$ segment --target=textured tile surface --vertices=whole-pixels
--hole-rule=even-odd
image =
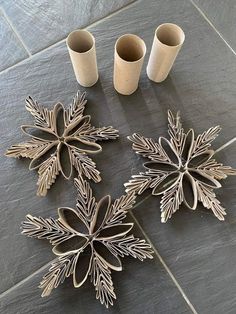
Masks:
[[[216,219],[211,212],[199,205],[196,211],[192,211],[183,207],[165,224],[161,224],[160,219],[160,198],[152,196],[137,207],[134,213],[151,240],[156,246],[175,276],[181,286],[192,302],[199,313],[234,313],[236,305],[235,293],[236,287],[235,263],[236,263],[235,249],[236,245],[236,209],[235,178],[231,177],[226,180],[223,184],[223,188],[217,191],[217,196],[227,210],[227,214],[225,222],[221,222]],[[234,158],[228,156],[234,156],[236,152],[236,145],[233,145],[225,150],[218,154],[218,160],[236,167],[236,163]],[[145,192],[145,197],[149,194]]]
[[[132,2],[132,0],[124,0],[114,1],[98,0],[62,1],[58,0],[50,2],[42,0],[36,2],[23,0],[17,1],[11,0],[9,1],[1,0],[0,3],[7,14],[28,48],[33,53],[45,48],[66,37],[68,33],[75,29],[84,27],[100,19],[126,5],[127,4]]]
[[[117,97],[123,109],[116,109],[120,118],[122,113],[130,129],[130,133],[137,131],[146,136],[156,137],[167,134],[166,112],[169,107],[174,111],[180,110],[184,124],[187,128],[191,126],[199,133],[214,125],[220,124],[223,128],[221,135],[215,141],[216,148],[223,144],[236,135],[235,117],[236,113],[235,105],[235,58],[232,53],[208,24],[191,5],[184,2],[178,2],[178,10],[170,9],[170,2],[153,3],[148,6],[141,2],[132,9],[133,22],[126,18],[131,9],[113,18],[112,23],[116,25],[120,18],[130,32],[136,33],[145,39],[148,48],[152,40],[152,32],[155,28],[155,19],[152,23],[148,17],[154,14],[159,23],[170,20],[182,26],[186,33],[186,41],[170,76],[163,84],[157,85],[148,81],[143,70],[140,88],[137,93],[128,97],[114,96],[113,103]],[[230,178],[219,193],[223,203],[229,209],[226,223],[219,223],[211,214],[207,215],[205,210],[201,209],[200,214],[187,211],[176,214],[178,220],[162,226],[159,221],[159,203],[155,197],[144,203],[135,211],[145,230],[153,242],[157,249],[161,249],[161,255],[167,263],[195,307],[201,313],[221,313],[223,308],[231,313],[235,305],[234,286],[234,278],[229,286],[225,283],[234,271],[235,256],[234,251],[234,245],[235,233],[227,230],[230,223],[230,215],[233,215],[236,201],[231,191],[235,189],[235,178]],[[105,70],[102,82],[104,92],[114,95],[110,83],[112,74],[108,70],[113,64],[107,65],[107,60],[102,61],[102,56],[100,63]],[[107,37],[111,40],[106,42],[102,39],[104,52],[114,45],[115,38],[122,34],[123,30],[118,28],[117,32],[107,30]],[[132,161],[131,173],[137,173],[142,160],[135,155]],[[108,20],[93,30],[96,36],[108,29]],[[232,248],[224,248],[223,243],[228,242],[225,237],[231,239]],[[222,155],[222,162],[229,163],[226,155]],[[136,21],[140,21],[140,26],[137,31]],[[229,146],[228,154],[234,155]],[[219,243],[224,250],[220,252]],[[203,246],[204,255],[200,253]],[[230,164],[235,167],[235,161]]]
[[[223,133],[216,141],[216,145],[222,144],[236,135],[236,127],[234,119],[236,113],[235,100],[235,57],[225,44],[191,4],[186,1],[178,1],[178,10],[171,6],[171,1],[161,2],[149,1],[147,7],[143,1],[132,7],[91,29],[97,38],[97,47],[102,86],[105,93],[113,96],[111,107],[115,107],[114,101],[120,102],[121,106],[117,106],[120,119],[122,112],[131,132],[144,130],[146,136],[151,135],[159,128],[158,134],[166,132],[166,113],[169,108],[173,110],[180,110],[186,127],[191,126],[200,132],[209,126],[220,124],[223,128]],[[112,68],[113,64],[112,51],[117,37],[125,33],[127,29],[143,38],[147,46],[147,55],[144,63],[139,90],[134,94],[128,97],[117,95],[113,89],[112,83]],[[159,24],[169,20],[180,25],[186,33],[186,40],[169,77],[161,84],[156,84],[148,80],[145,70],[149,54],[157,19]],[[118,25],[121,20],[120,27],[109,27],[109,25]],[[153,14],[156,19],[149,19]],[[129,19],[131,13],[133,18]],[[139,27],[136,26],[139,21]]]
[[[236,50],[236,37],[235,30],[236,2],[233,0],[220,1],[208,0],[207,1],[201,0],[194,0],[195,3],[202,11],[216,28],[227,42],[228,42],[233,49]]]
[[[0,53],[0,71],[28,57],[28,55],[26,51],[14,33],[12,29],[5,18],[0,9],[0,48],[1,46]]]
[[[11,292],[0,298],[0,308],[2,314],[25,313],[68,313],[72,314],[81,313],[133,313],[168,313],[191,314],[191,312],[178,290],[157,259],[142,262],[129,258],[122,259],[123,272],[112,272],[115,290],[117,294],[117,300],[114,301],[114,307],[107,310],[96,300],[94,288],[89,281],[79,289],[75,289],[72,284],[72,279],[68,278],[60,288],[54,290],[49,298],[40,298],[40,291],[37,287],[43,276],[47,270],[47,267],[25,282],[13,288]],[[142,237],[142,235],[136,230],[135,235]]]
[[[100,197],[109,192],[114,199],[124,193],[123,183],[129,179],[131,174],[137,173],[141,167],[142,160],[135,155],[126,137],[134,132],[139,132],[146,136],[156,137],[167,134],[166,112],[169,107],[174,111],[181,110],[183,121],[186,127],[193,127],[198,133],[218,123],[223,127],[222,135],[214,142],[217,148],[236,135],[235,114],[236,116],[235,97],[236,74],[235,57],[220,38],[192,5],[189,1],[176,1],[174,8],[171,1],[154,1],[139,1],[127,9],[90,28],[96,37],[100,80],[96,85],[88,90],[88,102],[86,113],[91,114],[94,125],[112,125],[120,130],[120,140],[103,143],[103,151],[93,158],[102,174],[103,181],[97,185],[92,184],[96,196]],[[37,174],[28,170],[29,161],[3,158],[3,153],[9,145],[25,140],[20,131],[20,124],[33,122],[30,116],[24,109],[24,99],[29,93],[44,104],[51,107],[57,100],[69,104],[73,95],[79,87],[75,80],[65,43],[62,42],[22,63],[14,68],[0,75],[1,114],[0,119],[2,141],[0,150],[1,179],[0,202],[0,241],[1,253],[0,258],[1,298],[1,313],[30,313],[34,312],[43,313],[75,313],[79,309],[81,313],[104,311],[98,307],[92,291],[83,287],[79,290],[71,289],[70,280],[55,291],[49,299],[40,299],[37,286],[43,271],[24,280],[53,258],[47,243],[20,236],[20,223],[28,213],[45,217],[56,214],[55,208],[62,206],[75,206],[75,192],[71,181],[67,182],[60,177],[46,198],[35,197]],[[218,194],[228,211],[226,223],[221,223],[201,208],[195,212],[183,210],[176,214],[167,225],[160,224],[159,201],[155,196],[150,198],[134,209],[134,214],[181,285],[185,293],[199,313],[232,313],[235,306],[235,285],[234,268],[236,256],[234,248],[235,242],[234,211],[236,204],[234,194],[235,178],[230,178]],[[127,260],[123,274],[115,274],[115,282],[120,300],[114,309],[114,313],[188,313],[189,309],[163,269],[157,259],[143,264]],[[140,86],[136,93],[128,97],[118,95],[114,90],[112,84],[113,51],[115,39],[128,31],[139,35],[145,40],[148,50],[141,78]],[[168,21],[175,22],[183,27],[186,33],[186,41],[171,74],[165,82],[157,85],[148,80],[145,73],[145,68],[150,50],[153,34],[156,27],[160,23]],[[219,155],[221,161],[235,166],[235,145]],[[13,286],[22,280],[22,285]]]

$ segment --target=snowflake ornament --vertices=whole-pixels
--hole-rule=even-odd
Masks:
[[[87,100],[85,100],[85,93],[78,92],[69,108],[65,109],[61,103],[57,103],[51,111],[36,102],[30,96],[26,100],[26,109],[34,116],[35,120],[34,125],[23,125],[21,130],[32,138],[29,141],[11,146],[6,152],[6,156],[11,157],[24,157],[32,159],[29,169],[38,169],[39,178],[37,183],[38,187],[37,195],[41,196],[45,196],[48,190],[55,181],[58,174],[61,172],[65,179],[71,179],[73,167],[77,170],[77,172],[96,182],[101,181],[100,173],[96,168],[95,163],[86,154],[94,154],[100,152],[103,148],[95,142],[104,140],[115,139],[118,137],[118,131],[111,126],[98,128],[91,126],[90,121],[91,117],[88,115],[84,116],[83,114]]]
[[[109,195],[104,197],[98,202],[94,199],[90,185],[79,176],[75,181],[75,185],[78,191],[78,195],[76,209],[68,208],[59,208],[58,211],[59,218],[56,220],[52,218],[44,219],[41,217],[26,216],[27,220],[22,223],[23,234],[30,237],[49,240],[53,247],[53,253],[58,256],[56,260],[52,262],[48,272],[41,281],[40,286],[43,290],[42,296],[49,296],[53,288],[57,288],[59,284],[64,282],[65,278],[72,275],[74,287],[78,288],[90,277],[96,292],[96,298],[107,307],[113,304],[113,300],[116,296],[111,275],[111,270],[122,271],[122,266],[120,258],[129,255],[142,261],[147,258],[152,258],[152,250],[150,245],[143,240],[133,236],[130,232],[133,227],[133,223],[123,223],[127,213],[132,207],[135,202],[135,193],[130,193],[121,197],[111,204],[111,199]]]
[[[131,180],[125,184],[126,192],[133,192],[140,194],[148,188],[152,188],[152,195],[162,195],[161,202],[161,221],[164,223],[177,211],[183,202],[189,208],[195,210],[199,200],[207,209],[211,209],[214,214],[219,220],[223,220],[226,213],[224,208],[222,207],[213,190],[221,187],[219,180],[224,179],[230,175],[236,175],[236,170],[228,166],[224,166],[213,158],[215,152],[211,149],[211,143],[218,135],[221,129],[219,126],[213,127],[199,135],[195,138],[193,128],[185,133],[181,123],[179,113],[174,117],[170,110],[168,113],[168,131],[170,138],[169,140],[161,136],[157,142],[150,138],[146,138],[136,133],[127,138],[133,142],[133,149],[139,154],[152,160],[143,164],[147,170],[137,175],[133,175]]]

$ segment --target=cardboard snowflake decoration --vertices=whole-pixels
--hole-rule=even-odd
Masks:
[[[26,157],[32,159],[29,169],[38,169],[39,178],[37,183],[38,187],[37,195],[41,196],[45,196],[48,190],[55,181],[58,174],[61,172],[65,179],[70,179],[72,173],[73,165],[79,174],[82,174],[96,182],[101,181],[100,173],[96,168],[95,163],[86,154],[94,154],[100,152],[103,148],[95,142],[104,140],[115,139],[118,137],[118,131],[111,126],[98,128],[91,126],[90,121],[91,117],[89,115],[83,116],[86,102],[85,97],[85,93],[81,94],[78,92],[69,108],[65,109],[61,103],[57,103],[51,111],[36,102],[30,96],[26,100],[26,109],[34,116],[35,120],[34,125],[23,125],[21,130],[32,138],[29,141],[11,146],[6,152],[6,156],[13,157]]]
[[[223,220],[226,213],[224,208],[222,207],[213,190],[221,187],[219,180],[224,179],[229,175],[236,175],[236,170],[217,162],[214,158],[214,150],[210,149],[211,143],[218,135],[221,129],[219,126],[213,127],[199,135],[195,138],[193,128],[185,133],[180,121],[179,113],[174,117],[170,110],[168,114],[169,127],[168,131],[170,138],[169,140],[161,136],[157,142],[150,138],[146,138],[136,133],[128,137],[133,143],[133,149],[139,154],[152,160],[143,164],[147,170],[137,175],[133,175],[131,180],[125,184],[126,192],[133,192],[140,194],[148,188],[152,188],[152,195],[162,195],[161,202],[161,221],[166,222],[179,208],[182,203],[192,210],[196,209],[198,201],[202,202],[203,206],[211,210],[219,220]]]
[[[142,261],[147,258],[152,258],[152,250],[150,245],[143,240],[133,236],[130,232],[133,227],[133,223],[123,223],[128,210],[131,209],[135,201],[135,193],[130,193],[121,197],[111,204],[111,199],[109,195],[104,197],[97,203],[92,194],[92,191],[88,183],[80,177],[74,181],[78,191],[78,195],[76,209],[68,208],[59,208],[58,211],[59,218],[56,220],[52,218],[45,219],[28,215],[22,225],[22,233],[30,237],[49,240],[53,247],[53,253],[58,256],[57,260],[52,263],[48,273],[44,276],[40,286],[43,290],[42,296],[49,296],[53,288],[57,288],[60,283],[64,282],[65,278],[72,275],[74,287],[80,287],[90,276],[96,292],[96,298],[107,307],[113,304],[113,299],[116,299],[110,270],[121,271],[122,267],[120,257],[131,256]]]

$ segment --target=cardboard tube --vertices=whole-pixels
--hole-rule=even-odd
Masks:
[[[168,75],[179,52],[183,44],[185,39],[185,35],[183,31],[180,27],[175,24],[167,23],[161,25],[156,29],[155,33],[152,47],[147,67],[147,74],[150,80],[157,82],[161,82],[165,80]]]
[[[85,30],[75,30],[69,34],[66,41],[69,53],[75,74],[77,80],[79,84],[85,87],[91,87],[97,82],[98,78],[98,72],[97,65],[95,44],[95,40],[92,34]]]
[[[136,91],[138,84],[141,71],[144,59],[146,52],[146,46],[143,40],[139,37],[135,35],[131,34],[126,34],[118,38],[115,45],[114,60],[114,68],[113,79],[114,87],[118,93],[125,95],[129,95]]]

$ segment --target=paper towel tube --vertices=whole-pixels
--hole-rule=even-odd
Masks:
[[[183,44],[185,39],[185,35],[182,29],[178,25],[170,23],[166,23],[159,26],[158,27],[155,32],[153,43],[148,63],[147,68],[147,74],[150,80],[157,82],[161,82],[165,80],[168,75],[179,52]]]
[[[146,46],[143,40],[139,37],[135,35],[131,34],[126,34],[117,39],[115,46],[114,59],[114,70],[113,79],[114,87],[118,93],[125,95],[129,95],[133,93],[138,88],[138,84],[141,71],[144,59],[146,52]]]
[[[91,87],[97,82],[98,78],[98,72],[97,65],[95,44],[95,40],[92,34],[85,30],[75,30],[69,34],[66,41],[69,53],[75,74],[77,80],[79,84],[85,87]]]

